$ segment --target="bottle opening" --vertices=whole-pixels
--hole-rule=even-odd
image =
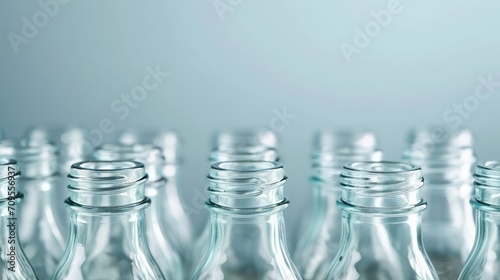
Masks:
[[[143,201],[145,199],[144,188],[145,183],[148,177],[145,171],[145,167],[142,163],[133,161],[84,161],[72,165],[68,177],[70,184],[68,188],[71,194],[70,201],[80,205],[91,207],[125,206]]]
[[[252,146],[243,146],[221,145],[216,149],[211,152],[209,159],[211,162],[236,161],[250,160],[257,161],[278,161],[279,159],[276,149],[268,147],[262,145]]]

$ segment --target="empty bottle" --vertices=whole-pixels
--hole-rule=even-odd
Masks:
[[[175,225],[169,227],[169,234],[170,244],[174,247],[187,271],[192,265],[192,246],[194,238],[193,228],[187,212],[183,205],[179,192],[180,185],[178,180],[182,162],[180,156],[181,140],[177,133],[171,130],[146,131],[134,130],[126,130],[118,134],[117,141],[124,144],[129,144],[152,143],[162,150],[165,163],[162,169],[163,174],[167,180],[165,190],[167,194],[165,202],[161,206],[163,209],[163,219],[170,225]]]
[[[286,178],[283,167],[279,163],[260,161],[247,161],[245,162],[223,162],[212,165],[208,178],[210,198],[205,204],[211,213],[210,243],[208,249],[194,272],[193,279],[223,279],[246,280],[273,279],[302,279],[300,275],[290,259],[286,244],[283,210],[289,205],[289,201],[283,196],[283,188]]]
[[[150,280],[166,279],[149,251],[145,225],[145,208],[149,206],[151,202],[145,195],[145,184],[148,176],[142,163],[131,161],[87,161],[73,164],[68,177],[70,184],[68,188],[72,195],[64,202],[71,212],[71,218],[70,237],[64,255],[55,272],[52,279],[57,280],[61,279],[68,280],[80,279],[85,280],[131,280],[146,279]]]
[[[413,131],[410,135],[410,144],[404,155],[404,160],[422,167],[426,183],[422,190],[423,196],[429,203],[428,209],[423,215],[422,232],[428,255],[442,280],[450,279],[455,280],[472,247],[474,236],[474,222],[469,202],[472,189],[472,167],[475,161],[475,157],[472,148],[472,134],[466,129],[453,130],[442,127],[430,127],[432,128]]]
[[[19,168],[23,175],[19,181],[19,190],[25,194],[25,198],[19,207],[20,214],[19,223],[19,238],[26,254],[40,279],[49,279],[53,272],[64,251],[67,225],[70,222],[66,220],[67,216],[63,215],[64,201],[62,190],[63,186],[58,173],[57,148],[48,143],[39,143],[23,140],[17,142],[4,139],[0,144],[0,156],[15,158],[18,162]]]
[[[500,181],[500,162],[496,161],[491,161],[478,164],[475,174],[475,181],[474,185],[475,191],[475,196],[470,202],[475,211],[476,235],[472,251],[471,251],[458,279],[461,280],[493,280],[500,279]]]
[[[304,279],[323,279],[336,255],[340,244],[342,217],[341,209],[337,207],[336,201],[341,198],[342,192],[340,185],[340,175],[343,165],[349,162],[362,161],[380,161],[383,153],[378,149],[375,135],[371,132],[340,131],[338,132],[325,132],[317,134],[314,141],[314,148],[312,156],[313,174],[310,179],[313,186],[313,200],[311,204],[312,212],[309,219],[304,221],[310,221],[303,233],[295,250],[294,260]]]
[[[18,236],[18,229],[19,223],[18,216],[19,204],[23,197],[22,193],[18,191],[17,181],[20,175],[19,169],[16,161],[11,159],[0,158],[0,249],[1,253],[0,258],[2,265],[0,265],[0,278],[6,280],[36,280],[38,278],[28,259],[25,255],[20,243]]]
[[[165,164],[165,160],[162,155],[161,149],[149,144],[105,144],[96,149],[93,156],[98,160],[108,161],[113,160],[135,160],[144,164],[149,178],[145,186],[146,190],[146,196],[151,199],[152,205],[146,211],[146,228],[150,250],[153,256],[159,265],[165,277],[172,279],[183,279],[183,268],[179,257],[177,253],[173,248],[170,242],[175,239],[168,236],[175,231],[176,224],[169,224],[166,218],[165,211],[169,209],[163,205],[169,200],[167,198],[169,194],[166,187],[167,181],[162,173],[162,169]]]
[[[342,196],[337,203],[342,210],[342,233],[339,251],[331,265],[325,279],[389,279],[393,280],[420,279],[438,279],[437,274],[426,254],[421,237],[421,212],[426,208],[426,204],[422,198],[420,190],[423,184],[423,178],[420,168],[411,164],[395,162],[358,162],[345,165],[342,172],[340,185],[343,190]]]
[[[278,161],[279,159],[276,149],[263,146],[241,146],[221,145],[210,153],[209,159],[212,164],[227,161]],[[209,246],[209,234],[211,226],[210,222],[208,222],[200,236],[195,243],[193,251],[194,255],[193,259],[195,264],[199,262],[201,258],[206,252]]]

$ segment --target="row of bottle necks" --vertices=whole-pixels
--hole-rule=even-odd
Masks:
[[[5,249],[11,239],[24,247],[15,247],[14,271],[5,270],[6,279],[38,279],[73,279],[439,279],[456,279],[462,269],[461,279],[495,279],[500,265],[494,256],[498,239],[496,217],[499,165],[493,161],[478,166],[472,203],[476,210],[473,218],[469,201],[473,193],[471,167],[475,159],[469,144],[463,141],[463,132],[453,132],[431,149],[420,147],[405,154],[406,162],[384,162],[371,136],[365,133],[340,136],[313,152],[313,173],[312,180],[314,199],[311,221],[303,226],[293,258],[287,250],[282,212],[289,204],[283,193],[283,187],[287,179],[275,148],[269,145],[241,142],[217,146],[211,154],[207,207],[212,217],[200,237],[194,237],[188,216],[177,194],[177,164],[166,163],[164,150],[152,144],[118,143],[102,145],[93,152],[93,160],[73,164],[68,173],[68,192],[60,191],[65,179],[57,175],[58,166],[54,145],[34,141],[4,142],[0,143],[0,155],[16,158],[20,166],[13,160],[2,160],[2,190],[8,191],[13,182],[20,192],[6,193],[2,198],[5,229],[13,219],[17,224],[5,234]],[[474,236],[474,218],[479,230],[475,246],[471,253]],[[422,170],[414,163],[419,163],[427,174],[424,188]],[[3,254],[6,264],[13,257]],[[354,163],[342,167],[346,161],[359,161]]]

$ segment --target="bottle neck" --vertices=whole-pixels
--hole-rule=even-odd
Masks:
[[[472,202],[475,209],[476,235],[474,247],[477,250],[477,246],[481,245],[481,247],[488,250],[488,255],[500,255],[500,209],[498,208],[489,207],[485,205],[475,201]]]

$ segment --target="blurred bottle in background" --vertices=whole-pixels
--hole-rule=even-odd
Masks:
[[[473,199],[470,200],[475,212],[476,234],[473,248],[459,276],[458,280],[467,280],[471,279],[478,280],[500,279],[500,239],[500,162],[496,161],[491,161],[478,164],[474,177],[475,177],[475,194]]]
[[[216,150],[218,146],[263,146],[272,148],[276,148],[278,145],[278,141],[277,136],[272,130],[265,128],[241,128],[239,129],[218,131],[218,132],[214,134],[212,141],[212,148]]]
[[[182,147],[182,140],[175,131],[168,129],[164,129],[145,131],[131,129],[117,133],[115,140],[120,143],[129,144],[151,143],[161,149],[165,161],[162,170],[162,174],[167,180],[165,187],[165,193],[164,202],[157,206],[162,208],[163,221],[167,223],[168,227],[168,237],[171,244],[178,254],[184,267],[188,268],[192,266],[192,248],[194,240],[194,236],[192,224],[180,198],[179,189],[182,185],[178,183],[179,172],[182,168],[182,159],[180,155]]]
[[[18,189],[17,181],[20,175],[17,161],[5,158],[0,158],[0,250],[2,253],[0,256],[2,263],[0,266],[0,278],[7,280],[35,280],[39,279],[24,252],[18,238],[19,234],[18,225],[19,227],[19,204],[24,196]]]
[[[208,179],[210,197],[206,204],[211,213],[211,224],[209,236],[209,246],[196,268],[192,279],[227,279],[250,280],[279,279],[285,280],[302,279],[299,273],[291,261],[286,244],[283,210],[289,205],[289,201],[283,196],[283,188],[286,178],[283,167],[279,163],[262,161],[243,161],[241,162],[223,162],[212,165]]]
[[[177,253],[170,242],[176,238],[172,236],[175,232],[176,224],[169,224],[169,220],[165,219],[168,215],[164,212],[170,208],[163,206],[168,202],[167,181],[162,172],[165,162],[161,149],[150,144],[112,144],[105,144],[97,148],[94,153],[94,159],[104,161],[132,160],[144,163],[148,177],[145,187],[146,191],[146,196],[151,199],[152,204],[146,211],[146,229],[150,251],[157,262],[165,277],[172,279],[182,279],[184,271],[189,272],[190,267],[184,267]]]
[[[374,133],[370,131],[340,131],[319,132],[315,135],[313,141],[312,163],[313,171],[311,178],[313,189],[313,200],[310,204],[311,210],[308,216],[304,218],[298,231],[302,232],[294,255],[294,260],[304,279],[323,279],[338,250],[340,241],[342,216],[341,209],[337,207],[336,202],[341,198],[342,190],[340,186],[340,174],[345,163],[357,161],[382,161],[382,153],[378,147],[378,142]]]
[[[342,232],[339,250],[330,267],[326,277],[321,279],[385,279],[396,280],[439,279],[435,270],[426,254],[421,237],[421,215],[426,206],[420,191],[424,181],[420,168],[412,164],[395,162],[358,162],[345,165],[340,176],[340,185],[343,190],[342,197],[337,203],[342,210]]]
[[[476,159],[473,150],[473,137],[471,131],[464,129],[453,130],[446,127],[435,126],[427,128],[413,130],[409,136],[408,147],[404,153],[403,160],[421,166],[426,181],[422,190],[423,196],[429,203],[428,209],[423,215],[422,232],[425,246],[428,254],[441,280],[456,279],[471,249],[474,238],[474,222],[469,202],[472,190],[472,167]]]
[[[25,253],[36,271],[40,279],[49,279],[62,255],[66,244],[68,225],[67,215],[62,215],[64,207],[64,194],[58,171],[58,160],[56,147],[49,143],[39,142],[24,139],[18,141],[6,140],[0,141],[0,156],[13,158],[18,161],[20,171],[23,175],[19,181],[19,190],[25,194],[25,200],[19,207],[20,214],[19,221],[19,237]]]

